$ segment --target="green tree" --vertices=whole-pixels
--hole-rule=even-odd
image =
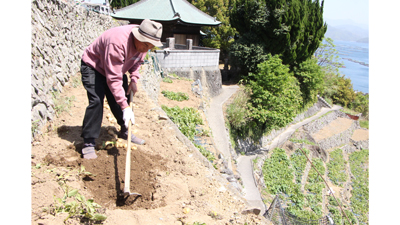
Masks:
[[[302,95],[303,108],[310,106],[318,101],[317,95],[323,92],[324,88],[324,78],[325,74],[322,69],[318,64],[317,58],[311,58],[301,63],[293,69],[294,75],[299,81],[300,88]]]
[[[345,78],[344,74],[343,76],[339,77],[338,84],[338,88],[337,92],[333,94],[333,100],[335,104],[337,103],[342,105],[346,107],[352,102],[354,101],[355,97],[355,95],[351,81],[349,78]]]
[[[283,127],[293,120],[301,105],[301,94],[297,80],[290,71],[288,66],[282,64],[282,60],[277,55],[273,56],[270,53],[266,61],[258,65],[259,69],[259,73],[250,73],[247,80],[248,84],[252,91],[249,107],[251,113],[251,117],[258,121],[260,124],[264,124],[267,131],[276,128]]]
[[[355,97],[354,101],[350,104],[350,108],[354,110],[354,111],[361,112],[366,119],[370,118],[369,117],[369,94],[364,94],[361,92],[357,92],[355,96]]]
[[[324,0],[321,5],[319,0],[314,1],[309,0],[237,0],[233,6],[231,13],[231,24],[240,34],[239,38],[246,39],[250,37],[257,37],[258,41],[262,43],[263,51],[262,55],[270,52],[272,55],[279,54],[284,64],[290,65],[292,67],[310,58],[317,49],[327,29],[327,25],[323,21],[323,10]],[[233,57],[238,57],[237,62],[245,58],[234,52]],[[242,41],[237,44],[249,44],[254,42],[247,40]],[[247,68],[254,68],[254,66],[246,65],[245,71],[255,72]],[[250,35],[243,35],[246,33],[250,33]],[[233,51],[235,51],[235,47],[233,47]],[[263,58],[258,56],[253,57]]]
[[[337,92],[340,75],[339,68],[343,66],[343,63],[339,61],[338,51],[336,49],[332,39],[330,38],[324,38],[321,42],[318,48],[314,54],[315,58],[318,60],[318,64],[321,68],[324,73],[324,91],[319,94],[327,100],[332,99],[333,95]]]
[[[232,43],[229,53],[231,61],[231,65],[234,65],[240,68],[242,75],[246,76],[250,72],[257,72],[257,65],[265,61],[267,57],[268,52],[266,48],[266,44],[261,37],[266,25],[268,22],[269,12],[266,7],[261,1],[247,0],[237,0],[235,3],[230,13],[230,18],[231,26],[235,28],[239,33],[235,38],[234,44]]]
[[[122,8],[128,6],[137,2],[141,0],[111,0],[108,1],[112,3],[109,5],[116,9]]]
[[[233,43],[236,32],[235,28],[231,27],[229,17],[229,10],[231,5],[234,0],[187,0],[199,9],[211,16],[215,18],[222,23],[216,27],[202,27],[202,31],[207,34],[203,41],[204,46],[214,48],[220,49],[221,53],[221,58],[226,58],[228,55],[228,51],[231,44]]]
[[[339,68],[343,66],[343,63],[339,61],[338,51],[336,50],[335,45],[333,39],[324,37],[322,41],[320,42],[319,46],[315,52],[314,55],[316,59],[317,57],[318,63],[321,67],[325,67],[329,65],[335,67],[335,68]]]

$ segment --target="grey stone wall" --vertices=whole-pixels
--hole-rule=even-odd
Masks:
[[[345,113],[338,110],[334,111],[332,111],[322,117],[312,121],[305,125],[304,124],[304,128],[309,134],[313,134],[317,132],[321,129],[329,124],[329,123],[338,118],[346,118],[350,119]]]
[[[53,92],[61,92],[71,76],[76,74],[80,69],[80,60],[84,49],[102,33],[106,30],[119,24],[109,16],[104,15],[89,11],[69,0],[33,0],[31,3],[31,122],[36,131],[32,133],[32,137],[36,136],[47,122],[52,120],[55,114],[55,108],[53,97]]]
[[[151,52],[149,54],[148,52],[149,58],[146,60],[147,62],[141,66],[141,77],[139,81],[149,97],[154,103],[158,104],[158,95],[160,91],[160,83],[162,79],[160,72],[156,70],[154,66],[154,62],[157,62],[152,58],[156,57],[155,53]]]
[[[239,151],[243,151],[246,153],[253,152],[255,153],[263,150],[262,146],[266,146],[267,144],[293,124],[297,123],[319,112],[322,107],[326,107],[325,103],[319,98],[317,102],[311,107],[306,111],[297,115],[290,124],[278,130],[272,130],[268,135],[262,136],[258,143],[256,143],[250,138],[242,139],[238,139],[237,142],[236,150]]]

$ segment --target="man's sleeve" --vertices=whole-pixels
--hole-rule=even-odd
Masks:
[[[137,80],[140,78],[139,69],[144,60],[143,60],[146,54],[143,54],[143,57],[142,55],[139,61],[134,64],[132,68],[128,70],[128,71],[130,75],[131,82],[137,83]]]
[[[113,44],[106,46],[105,52],[104,67],[106,79],[108,86],[116,101],[121,107],[121,109],[128,107],[127,99],[125,95],[125,91],[122,86],[123,82],[123,78],[122,69],[124,63],[125,57],[124,50]]]

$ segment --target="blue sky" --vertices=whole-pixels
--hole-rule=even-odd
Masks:
[[[369,0],[324,0],[324,20],[328,21],[331,20],[350,20],[358,24],[365,25],[369,25]]]

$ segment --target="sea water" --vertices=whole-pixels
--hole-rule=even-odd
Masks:
[[[369,93],[369,43],[364,43],[345,41],[334,41],[335,48],[338,52],[339,62],[343,63],[344,67],[339,69],[340,73],[345,75],[346,78],[350,78],[352,82],[354,91],[360,91],[364,93]]]

